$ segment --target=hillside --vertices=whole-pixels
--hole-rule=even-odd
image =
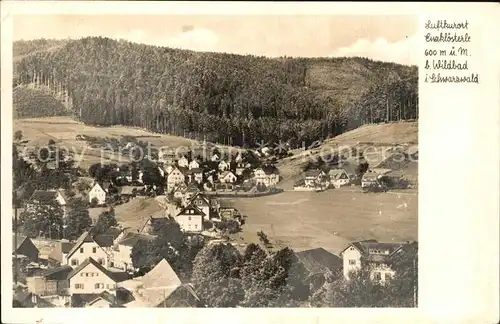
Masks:
[[[31,118],[38,117],[59,116],[71,114],[71,112],[67,110],[60,100],[58,100],[49,92],[42,89],[37,89],[19,86],[13,89],[13,118]]]
[[[294,181],[301,177],[304,168],[309,162],[323,159],[327,160],[329,154],[336,154],[343,155],[346,160],[346,167],[353,169],[361,162],[368,162],[370,167],[388,168],[401,171],[406,178],[412,182],[417,182],[418,178],[418,122],[398,122],[383,124],[368,124],[324,141],[319,147],[303,150],[293,150],[294,155],[280,161],[278,165],[281,175],[285,181],[279,185],[287,189],[291,188]],[[407,153],[412,158],[395,158],[394,154],[398,152]],[[364,157],[361,161],[352,152],[362,152]]]
[[[255,146],[256,142],[285,140],[294,146],[337,135],[370,122],[417,119],[418,93],[417,68],[359,58],[282,58],[276,59],[218,53],[204,53],[138,44],[98,37],[48,44],[44,43],[27,45],[14,43],[14,52],[22,54],[14,65],[14,85],[34,82],[69,92],[75,112],[84,123],[92,125],[125,125],[142,127],[156,132],[187,136],[208,141],[243,146]]]

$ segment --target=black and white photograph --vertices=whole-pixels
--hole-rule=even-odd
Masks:
[[[11,189],[2,184],[2,195],[12,195],[12,206],[2,218],[3,240],[12,240],[12,281],[9,285],[13,311],[24,308],[272,308],[365,308],[418,308],[423,299],[419,297],[419,237],[424,240],[432,226],[427,217],[424,230],[420,225],[422,206],[427,213],[446,210],[435,201],[449,202],[458,171],[451,176],[449,187],[428,180],[446,175],[426,171],[426,188],[433,187],[436,192],[420,191],[419,184],[423,170],[419,162],[419,141],[428,145],[430,136],[444,144],[452,135],[439,139],[429,118],[421,121],[422,83],[435,90],[453,86],[468,88],[479,86],[488,76],[477,66],[438,56],[468,56],[477,53],[464,47],[443,50],[423,49],[437,42],[462,41],[458,36],[449,36],[447,28],[463,29],[478,22],[424,22],[418,14],[271,14],[178,14],[158,11],[147,14],[79,13],[29,13],[11,15],[12,53],[11,102],[7,124],[13,140],[3,144],[12,147]],[[472,151],[471,141],[448,144],[450,152]],[[463,165],[452,156],[438,167],[442,170]],[[436,226],[435,231],[458,236],[466,232]],[[419,203],[419,195],[433,196],[435,203]],[[464,125],[460,116],[448,114],[450,123]],[[466,196],[455,196],[460,204]]]
[[[166,16],[140,17],[62,16],[19,16],[14,18],[13,69],[13,177],[14,203],[13,238],[14,307],[416,307],[418,289],[418,70],[412,59],[411,45],[418,26],[416,16],[231,16]],[[311,38],[317,30],[328,30],[331,38]]]

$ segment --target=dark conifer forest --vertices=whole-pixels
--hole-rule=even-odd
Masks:
[[[418,67],[386,63],[363,58],[271,58],[218,53],[198,52],[139,44],[99,37],[90,37],[78,40],[58,41],[47,40],[14,42],[14,86],[29,85],[48,87],[70,108],[74,117],[89,125],[106,126],[118,124],[145,128],[158,133],[166,133],[219,143],[251,147],[256,143],[286,141],[295,146],[334,136],[363,124],[418,119]]]

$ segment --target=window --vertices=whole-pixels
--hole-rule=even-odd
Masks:
[[[82,278],[84,274],[85,273],[81,273]]]
[[[349,259],[349,265],[356,265],[356,260],[351,259],[350,261]]]
[[[104,260],[101,258],[98,259],[99,264],[103,265],[104,264]]]
[[[381,273],[379,272],[374,272],[373,276],[374,280],[381,280]]]
[[[188,220],[191,221],[191,216],[188,216]]]
[[[73,266],[77,266],[78,264],[78,260],[76,259],[72,259],[71,262],[72,267]]]
[[[94,277],[94,273],[90,273],[90,276],[93,277]]]
[[[102,283],[96,283],[95,285],[95,289],[104,289],[104,284]]]
[[[392,279],[392,275],[389,273],[385,273],[385,276],[384,277],[386,281],[391,280]]]
[[[82,248],[84,247],[80,248],[80,253],[84,253],[84,248]]]
[[[92,252],[95,253],[97,252],[97,248],[95,247],[93,247]]]
[[[88,277],[89,275],[89,273],[85,273],[85,276]]]
[[[84,289],[84,285],[82,284],[75,284],[75,289]]]

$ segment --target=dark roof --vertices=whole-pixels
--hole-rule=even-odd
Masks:
[[[99,182],[97,183],[101,186],[100,187],[106,191],[108,191],[109,187],[110,189],[111,183],[107,181],[103,182]],[[94,185],[95,187],[95,184]]]
[[[88,231],[85,231],[87,232],[82,233],[80,237],[77,240],[72,248],[68,253],[67,257],[70,257],[83,243],[88,242],[94,242],[94,241]]]
[[[379,242],[375,240],[366,240],[354,242],[347,246],[341,253],[341,254],[351,245],[358,249],[361,253],[368,261],[379,262],[384,262],[391,258],[393,254],[401,248],[405,244],[401,243],[385,243]]]
[[[56,191],[51,191],[35,190],[29,200],[31,202],[48,203],[52,203],[55,199],[57,196],[58,192]]]
[[[279,174],[279,170],[275,167],[266,166],[261,169],[263,170],[265,174],[269,175],[274,174]]]
[[[48,269],[40,273],[39,276],[44,277],[48,280],[58,280],[58,281],[67,279],[69,274],[73,270],[71,266],[67,265],[64,265],[59,267],[51,269]]]
[[[71,297],[71,307],[84,307],[84,306],[100,297],[100,294],[73,294]]]
[[[335,271],[343,267],[343,262],[341,258],[333,254],[322,248],[316,248],[295,253],[299,260],[305,267],[309,271],[311,275],[319,273],[325,273],[325,270],[328,269],[332,271]]]
[[[89,257],[72,271],[69,274],[67,278],[68,280],[78,273],[83,269],[90,264],[94,265],[97,268],[103,273],[111,279],[116,282],[118,282],[118,281],[113,272],[111,272],[106,269],[100,264],[96,261],[93,258]]]
[[[55,307],[55,305],[42,298],[38,295],[37,294],[33,294],[30,292],[24,291],[20,291],[22,292],[18,292],[14,293],[13,297],[13,301],[20,305],[16,307],[31,308],[35,307],[42,308],[50,308]],[[37,297],[36,298],[36,303],[33,303],[33,296]]]
[[[89,304],[97,300],[98,299],[102,299],[106,301],[112,305],[117,305],[117,298],[112,294],[107,291],[103,291],[102,293],[98,295],[98,297],[88,302],[87,304]]]
[[[200,299],[192,287],[188,284],[183,284],[178,287],[165,299],[160,302],[156,306],[157,308],[166,307],[172,308],[176,307],[191,308],[202,307],[202,303]]]
[[[114,226],[109,228],[108,229],[108,230],[103,234],[112,236],[113,240],[117,238],[125,229],[123,229],[119,227]]]
[[[101,247],[109,247],[113,246],[114,239],[112,235],[105,234],[101,234],[94,237],[94,241]]]
[[[23,243],[27,238],[26,236],[20,235],[18,233],[17,238],[17,246],[16,248],[15,236],[13,233],[12,238],[12,252],[15,252],[15,250],[18,250]]]
[[[198,216],[196,215],[202,216],[206,216],[205,213],[198,208],[193,204],[190,203],[190,204],[183,208],[177,215],[185,215]],[[194,209],[197,214],[185,214],[185,211],[188,209]]]
[[[305,172],[305,176],[308,177],[315,177],[319,176],[322,171],[317,169],[312,169],[314,170],[308,170]]]
[[[132,247],[136,245],[138,241],[142,240],[147,241],[152,241],[155,237],[150,235],[139,233],[133,232],[129,232],[120,240],[119,244]]]
[[[195,199],[200,198],[209,206],[210,206],[210,200],[204,195],[200,192],[196,193],[192,198],[191,196],[190,202],[193,202]]]
[[[347,172],[343,169],[330,169],[328,173],[331,179],[339,179],[342,174],[347,174]]]

